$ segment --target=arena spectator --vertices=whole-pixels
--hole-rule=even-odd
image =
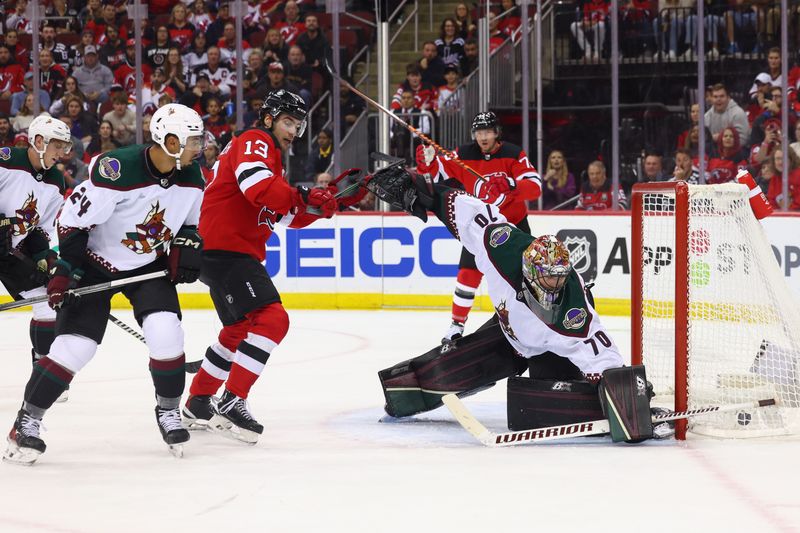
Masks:
[[[328,128],[323,128],[319,133],[316,141],[306,161],[305,170],[305,179],[309,181],[313,180],[317,175],[326,171],[332,162],[333,152],[333,132]]]
[[[342,119],[342,128],[341,126],[342,135],[353,125],[364,110],[365,105],[362,99],[353,93],[347,84],[341,82],[340,87],[340,111]]]
[[[406,66],[406,80],[399,86],[392,99],[391,106],[391,110],[401,109],[401,97],[404,91],[409,90],[414,94],[415,108],[421,110],[432,110],[436,102],[436,90],[429,84],[422,82],[421,73],[416,63],[411,63]]]
[[[166,83],[173,91],[178,99],[187,89],[189,73],[182,60],[178,46],[173,46],[169,50],[164,68],[166,77]]]
[[[677,55],[680,35],[685,35],[689,39],[689,33],[684,31],[689,11],[695,2],[694,0],[658,0],[658,16],[653,18],[651,23],[657,44],[658,52],[663,59],[677,60]],[[687,60],[691,59],[692,48],[690,40],[686,56],[681,59]]]
[[[521,17],[519,8],[516,5],[515,0],[501,0],[501,6],[499,14],[504,15],[500,18],[498,28],[510,37],[516,38],[518,35],[517,31],[521,25]]]
[[[233,19],[230,15],[229,2],[226,0],[220,0],[217,10],[216,16],[208,27],[206,34],[207,40],[209,44],[216,44],[222,36],[225,24]],[[215,10],[211,9],[210,10],[213,14]]]
[[[229,135],[231,131],[230,126],[225,118],[221,100],[215,96],[207,100],[206,110],[203,119],[206,130],[215,136],[220,142]]]
[[[440,115],[444,110],[452,111],[456,111],[460,109],[462,104],[461,100],[463,96],[463,90],[457,88],[461,79],[456,65],[447,65],[444,70],[444,76],[445,84],[438,87],[437,92],[438,97],[435,109]]]
[[[427,83],[435,87],[445,84],[444,75],[445,64],[438,55],[438,49],[436,44],[432,41],[427,41],[423,43],[422,56],[418,61],[423,83]]]
[[[191,108],[197,112],[202,116],[205,112],[209,98],[215,98],[210,89],[211,85],[209,78],[207,74],[201,73],[196,76],[194,85],[180,97],[179,103]]]
[[[692,184],[696,184],[699,183],[699,170],[693,163],[692,155],[686,148],[679,148],[675,153],[674,157],[675,161],[675,167],[673,173],[673,175],[669,181],[685,181]]]
[[[476,69],[479,67],[479,51],[477,43],[474,39],[466,39],[464,46],[464,55],[461,61],[460,69],[462,76],[466,77]]]
[[[293,0],[288,0],[284,7],[284,20],[273,26],[279,30],[287,46],[294,44],[299,35],[306,31],[305,24],[301,21],[299,9],[297,3]]]
[[[60,66],[54,63],[52,54],[49,50],[44,49],[39,52],[39,64],[40,86],[43,90],[47,91],[51,98],[58,98],[63,92],[63,84],[67,75],[65,70]]]
[[[311,104],[311,84],[312,70],[310,66],[306,64],[305,58],[300,46],[294,45],[289,48],[287,63],[285,70],[285,77],[288,83],[293,84],[298,90],[297,94],[301,96],[309,108]]]
[[[203,156],[200,160],[201,169],[206,183],[210,182],[214,176],[213,168],[217,161],[220,149],[217,140],[210,132],[206,132],[206,145],[203,152]]]
[[[763,8],[758,3],[744,0],[731,0],[729,4],[729,8],[726,14],[726,23],[728,40],[729,44],[728,51],[729,56],[741,52],[736,36],[743,32],[746,28],[748,32],[758,33],[764,21]],[[757,54],[762,52],[761,45],[757,42],[751,52]]]
[[[730,125],[735,127],[738,133],[738,138],[742,145],[747,145],[750,133],[750,129],[747,117],[744,111],[729,95],[726,86],[721,83],[711,86],[712,107],[704,114],[705,123],[711,132],[714,142],[717,142],[723,129]]]
[[[423,114],[416,106],[414,90],[406,89],[401,93],[400,102],[400,107],[393,110],[402,120],[425,135],[431,135],[431,120],[427,113]],[[404,158],[409,166],[413,166],[415,162],[415,153],[416,147],[421,141],[406,128],[393,120],[390,131],[390,144],[393,156]]]
[[[9,49],[13,61],[14,61],[21,66],[23,70],[27,70],[30,64],[30,51],[18,42],[18,32],[15,30],[7,30],[5,37],[5,44]]]
[[[73,69],[73,75],[78,82],[79,87],[90,103],[97,104],[106,101],[111,86],[114,82],[114,75],[108,67],[99,63],[97,51],[94,46],[87,46],[84,51],[84,64],[80,67]]]
[[[74,6],[68,5],[66,0],[52,0],[50,5],[46,8],[44,13],[46,18],[49,19],[48,23],[54,26],[57,34],[70,33],[77,33],[80,29],[80,25],[78,21],[78,12]]]
[[[795,142],[790,144],[790,148],[800,160],[800,121],[798,121],[795,127],[794,132],[794,136]]]
[[[588,177],[588,181],[582,186],[576,209],[583,210],[602,210],[611,209],[613,205],[613,194],[611,188],[611,182],[607,179],[605,165],[600,161],[594,161],[588,165],[587,171]],[[617,193],[618,206],[622,209],[627,209],[627,199],[621,186]]]
[[[267,32],[263,47],[264,53],[264,61],[268,64],[276,61],[281,62],[285,62],[288,55],[288,48],[279,30],[275,28],[271,28]]]
[[[87,46],[93,46],[94,38],[94,33],[90,30],[84,30],[81,34],[80,41],[77,43],[71,46],[69,52],[72,69],[83,65],[83,59],[84,51]]]
[[[79,155],[79,151],[74,148],[55,166],[63,173],[66,186],[69,191],[88,178],[88,168],[81,158],[83,154]]]
[[[780,148],[773,153],[773,166],[775,170],[774,174],[769,181],[768,187],[766,195],[771,205],[776,209],[782,209],[784,204],[782,176],[785,159],[783,151]],[[789,173],[788,178],[789,198],[785,200],[789,210],[794,211],[800,210],[800,160],[795,156],[793,152],[789,152]]]
[[[56,98],[50,106],[49,110],[51,115],[55,117],[59,117],[65,113],[67,108],[67,103],[72,96],[77,96],[83,103],[83,109],[90,109],[85,96],[78,85],[78,80],[75,79],[75,76],[67,76],[67,78],[64,82],[64,92],[61,96],[61,98]]]
[[[201,32],[197,32],[194,37],[188,52],[184,54],[183,59],[190,72],[194,70],[198,67],[207,63],[207,50],[208,46],[205,33]]]
[[[225,65],[221,61],[221,53],[218,47],[214,46],[210,46],[207,51],[207,55],[208,63],[203,67],[198,67],[195,75],[204,73],[208,76],[211,83],[211,92],[219,97],[223,101],[228,99],[236,83],[235,74]]]
[[[721,30],[724,26],[724,13],[727,7],[728,0],[705,0],[704,28],[706,55],[706,59],[711,60],[717,60],[720,56]],[[686,43],[696,51],[698,47],[697,28],[696,1],[693,1],[690,12],[686,18]]]
[[[109,121],[103,120],[92,137],[85,151],[84,158],[84,163],[89,163],[94,156],[101,154],[119,147],[122,145],[113,137],[113,126]]]
[[[177,3],[172,8],[170,24],[167,27],[170,41],[176,44],[181,52],[187,50],[190,46],[196,30],[195,26],[188,19],[188,11],[185,5],[181,3]]]
[[[223,35],[219,40],[217,44],[222,56],[222,61],[230,64],[232,69],[235,69],[237,54],[235,26],[234,21],[230,21],[224,24]],[[246,64],[251,48],[249,42],[242,40],[243,58]]]
[[[17,133],[14,137],[13,146],[19,148],[27,148],[29,143],[29,136],[25,133]]]
[[[649,0],[626,0],[620,3],[620,52],[627,57],[637,57],[643,53],[647,56],[653,56],[655,36],[654,22],[657,18],[658,13],[653,9],[653,3]]]
[[[576,41],[578,46],[586,59],[599,59],[602,54],[605,40],[606,22],[608,16],[609,4],[604,0],[589,0],[584,3],[582,9],[582,16],[580,20],[571,23],[570,28],[572,34]]]
[[[98,124],[94,115],[84,110],[83,104],[79,98],[73,96],[68,101],[66,105],[66,114],[60,118],[62,121],[65,117],[69,118],[71,125],[71,132],[73,136],[79,139],[84,147],[91,141],[93,135],[96,133]]]
[[[283,64],[277,62],[269,63],[268,70],[268,75],[266,79],[262,79],[256,87],[255,91],[262,99],[271,91],[284,89],[295,94],[300,95],[300,90],[296,86],[285,79],[285,70]]]
[[[69,51],[63,43],[58,43],[55,41],[56,33],[56,28],[48,20],[42,28],[40,35],[39,52],[43,49],[49,50],[55,63],[59,65],[63,69],[65,73],[69,70],[70,64]]]
[[[727,127],[722,130],[719,139],[716,144],[716,148],[712,151],[707,168],[708,176],[706,183],[710,184],[723,183],[729,182],[735,179],[739,169],[747,166],[748,153],[741,145],[738,132],[735,127]]]
[[[663,163],[661,154],[650,153],[645,156],[643,163],[642,174],[638,181],[642,183],[647,182],[657,182],[666,181],[670,178],[663,171]]]
[[[157,27],[155,34],[155,41],[145,48],[144,60],[148,62],[152,68],[156,68],[165,64],[167,55],[170,49],[173,45],[169,38],[169,32],[167,26],[163,25]]]
[[[247,70],[249,70],[258,81],[267,75],[267,66],[264,61],[264,52],[259,48],[254,48],[248,58],[247,65]]]
[[[333,180],[333,176],[329,173],[325,172],[321,172],[312,177],[313,185],[316,188],[327,188]]]
[[[326,52],[329,47],[327,40],[319,27],[318,17],[314,13],[310,13],[305,16],[305,32],[298,36],[296,43],[302,50],[305,56],[307,63],[313,68],[324,71],[325,69],[323,64]]]
[[[779,47],[773,47],[768,51],[767,58],[767,69],[757,75],[749,91],[749,95],[751,99],[761,105],[761,100],[757,95],[761,92],[762,98],[772,86],[782,87],[781,52]]]
[[[490,12],[488,17],[489,21],[489,32],[490,54],[505,42],[511,36],[507,34],[499,27],[499,20],[494,12]]]
[[[456,6],[453,17],[456,23],[458,35],[465,41],[473,36],[473,34],[476,30],[476,25],[472,19],[467,4],[461,3]]]
[[[88,0],[85,6],[81,10],[78,15],[78,20],[81,27],[85,28],[89,22],[102,17],[102,7],[101,0]],[[93,30],[91,30],[93,34]]]
[[[0,100],[11,100],[13,93],[20,92],[23,90],[23,86],[24,72],[21,66],[12,61],[11,53],[8,47],[4,45],[0,45]]]
[[[27,95],[33,92],[33,72],[29,71],[25,73],[23,83],[23,90],[12,95],[10,111],[10,115],[16,115],[20,108],[23,104]],[[49,109],[51,102],[50,95],[43,89],[40,89],[39,94],[39,101],[43,108]]]
[[[121,17],[118,17],[115,6],[111,1],[103,5],[101,11],[101,17],[87,22],[84,29],[93,31],[95,45],[100,46],[106,43],[106,27],[111,24],[119,29],[119,35],[123,41],[128,39],[127,27],[124,25],[120,25]]]
[[[755,120],[752,125],[750,140],[753,144],[758,144],[763,140],[765,133],[765,126],[772,122],[780,124],[782,112],[783,95],[782,88],[778,86],[776,87],[771,87],[767,97],[763,101],[761,114]],[[788,116],[790,131],[793,131],[797,118],[796,113],[790,112]]]
[[[152,114],[146,113],[143,118],[142,122],[142,126],[143,142],[148,143],[152,142],[152,137],[150,131],[150,125],[152,117]]]
[[[206,4],[204,0],[195,0],[189,4],[190,11],[187,16],[187,20],[195,26],[196,34],[201,33],[204,35],[213,21],[212,17],[206,8]]]
[[[12,127],[15,132],[27,132],[29,126],[33,119],[45,110],[40,103],[38,111],[34,106],[33,94],[27,94],[24,102],[20,109],[12,120]]]
[[[14,143],[15,133],[11,125],[10,117],[7,114],[0,112],[0,146],[12,146]]]
[[[759,143],[754,142],[750,151],[749,163],[752,168],[757,169],[765,162],[776,149],[781,147],[781,140],[780,119],[772,119],[763,125],[764,129],[763,139]]]
[[[439,37],[435,42],[437,49],[438,55],[445,65],[452,64],[458,65],[464,54],[464,40],[458,34],[458,28],[454,19],[448,17],[443,20],[440,27],[440,33]]]
[[[137,44],[135,39],[130,39],[126,42],[125,57],[125,63],[119,66],[114,72],[114,82],[122,87],[127,93],[129,97],[135,98],[136,90],[136,82],[135,75],[136,71],[135,64],[135,57]],[[142,83],[150,79],[152,75],[152,69],[148,63],[142,63]]]
[[[112,125],[112,134],[115,140],[121,145],[126,145],[134,143],[136,128],[136,115],[134,111],[129,108],[127,97],[124,92],[120,92],[113,97],[112,104],[112,110],[103,115],[102,119]]]
[[[98,52],[100,63],[109,67],[112,72],[122,65],[126,62],[126,44],[119,36],[119,32],[117,27],[113,25],[108,25],[105,30],[106,34],[106,39],[104,44],[99,48]]]
[[[29,35],[32,31],[31,21],[28,17],[26,11],[28,7],[28,0],[17,0],[15,6],[14,11],[6,17],[5,24],[5,29],[12,29]]]
[[[575,176],[568,170],[568,165],[563,153],[559,150],[553,150],[548,157],[546,169],[542,179],[543,199],[543,209],[547,210],[551,210],[557,206],[574,197],[577,191],[577,186]]]
[[[142,108],[144,113],[152,114],[159,106],[159,101],[162,95],[172,93],[170,96],[174,96],[173,90],[166,84],[166,74],[163,67],[158,67],[153,70],[149,83],[145,83],[145,85],[142,89]]]

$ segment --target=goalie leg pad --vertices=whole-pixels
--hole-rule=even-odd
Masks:
[[[525,377],[512,377],[508,379],[507,392],[507,412],[508,428],[514,431],[577,423],[602,419],[604,416],[598,395],[597,385],[584,381],[559,381],[536,379]]]
[[[527,367],[527,362],[509,345],[496,321],[493,319],[479,330],[460,339],[452,345],[439,346],[422,355],[380,371],[379,376],[386,400],[385,410],[390,416],[403,417],[430,410],[442,405],[441,397],[448,393],[455,393],[462,397],[490,387],[499,380],[522,373]]]
[[[640,365],[610,369],[604,371],[599,387],[600,402],[609,421],[612,441],[639,442],[653,437],[653,427],[651,419],[650,402],[652,395],[652,389],[647,381],[644,366]]]

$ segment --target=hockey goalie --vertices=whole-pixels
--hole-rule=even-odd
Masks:
[[[462,191],[433,183],[423,175],[412,175],[397,164],[378,171],[367,185],[378,197],[427,222],[427,211],[432,211],[475,258],[477,267],[485,276],[495,315],[476,332],[378,372],[386,400],[385,410],[392,417],[403,417],[437,408],[447,392],[465,396],[489,387],[499,380],[508,378],[508,420],[510,429],[529,429],[609,417],[613,441],[637,442],[654,436],[644,366],[624,367],[620,352],[595,311],[591,294],[573,268],[565,245],[552,235],[534,237],[509,224],[497,208]],[[530,377],[520,377],[527,370]]]

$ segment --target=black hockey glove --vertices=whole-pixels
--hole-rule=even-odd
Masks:
[[[49,248],[33,256],[33,270],[30,276],[31,279],[38,285],[46,286],[49,282],[51,269],[53,269],[58,258],[58,254],[53,250]]]
[[[174,283],[192,283],[198,279],[200,273],[202,254],[201,256],[203,242],[195,227],[191,226],[186,226],[181,228],[171,242],[168,257],[168,266],[170,280]]]

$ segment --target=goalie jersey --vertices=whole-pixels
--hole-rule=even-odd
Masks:
[[[0,213],[16,219],[12,232],[12,245],[16,247],[37,227],[46,231],[52,246],[55,242],[55,217],[63,203],[63,194],[65,185],[63,175],[55,166],[47,170],[36,171],[30,162],[26,148],[0,147]]]
[[[168,251],[171,239],[184,226],[194,226],[198,224],[204,184],[201,169],[196,162],[180,170],[176,169],[165,175],[157,170],[147,154],[148,145],[132,145],[95,156],[90,163],[89,179],[79,185],[67,199],[57,221],[63,256],[65,237],[78,229],[89,233],[86,255],[90,261],[110,273],[132,270],[149,264]]]
[[[604,370],[622,366],[623,362],[617,346],[603,328],[599,317],[587,297],[580,277],[573,269],[560,297],[551,310],[546,311],[536,302],[528,303],[523,283],[522,253],[535,238],[509,224],[495,206],[485,203],[470,195],[451,190],[444,194],[440,218],[467,250],[475,256],[477,267],[485,276],[489,295],[504,334],[511,346],[521,355],[528,358],[548,352],[567,358],[585,374],[588,379],[598,379]]]

